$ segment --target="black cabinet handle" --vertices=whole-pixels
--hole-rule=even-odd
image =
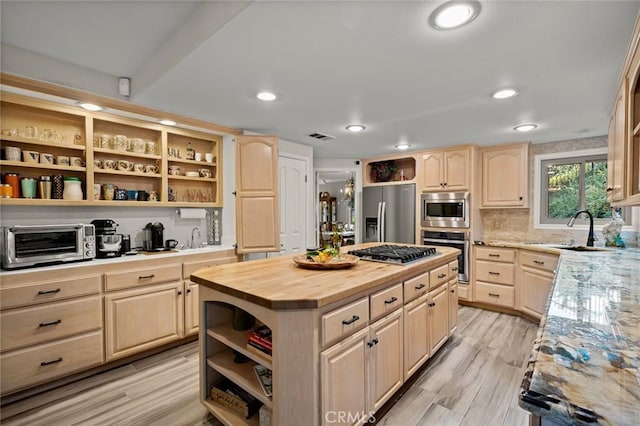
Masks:
[[[192,290],[191,289],[187,289],[186,291],[187,293],[191,293]]]
[[[63,358],[62,357],[58,357],[60,358],[54,360],[48,361],[43,361],[39,364],[42,366],[45,366],[54,364],[62,362]]]
[[[544,265],[545,262],[544,261],[534,260],[533,259],[533,263],[540,265]]]
[[[154,278],[155,276],[155,274],[150,274],[152,275],[143,276],[139,276],[140,281],[142,279],[147,279]]]
[[[419,290],[425,287],[425,284],[421,284],[417,286],[415,286],[415,290]]]
[[[523,199],[522,195],[521,197],[520,195],[519,200],[522,201]]]
[[[360,319],[360,317],[356,315],[353,315],[351,319],[347,320],[343,320],[342,323],[345,325],[349,325],[355,322]]]
[[[489,253],[488,256],[491,257],[498,257],[499,259],[500,255],[499,254],[495,254]]]
[[[453,267],[452,270],[453,272],[457,272],[458,271],[458,267]]]
[[[183,294],[184,293],[180,290],[178,290],[177,293],[178,296]]]
[[[41,323],[40,322],[39,327],[44,327],[56,325],[61,323],[63,321],[60,319],[54,321],[46,323]]]
[[[500,296],[499,294],[489,293],[487,294],[491,297],[495,297],[499,298]]]
[[[455,290],[453,289],[449,291],[452,293],[455,293]]]
[[[385,304],[391,304],[397,301],[398,299],[396,297],[392,297],[389,299],[384,301]]]
[[[427,305],[430,307],[434,307],[436,304],[432,302]]]
[[[38,291],[38,295],[53,294],[60,292],[61,290],[62,289],[58,288],[54,290],[40,291]]]
[[[612,187],[607,187],[606,190],[606,192],[610,192],[614,190],[613,189]]]
[[[439,279],[446,277],[446,274],[440,274],[436,277]]]
[[[495,272],[489,271],[488,273],[491,275],[500,275],[500,274],[499,272]]]
[[[373,347],[375,343],[373,342],[375,341],[371,341],[367,343],[367,345],[369,348]]]

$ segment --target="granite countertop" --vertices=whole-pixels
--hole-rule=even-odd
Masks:
[[[605,251],[575,252],[562,250],[552,291],[549,297],[547,311],[543,317],[522,384],[519,405],[537,416],[548,416],[559,424],[640,425],[640,248]]]

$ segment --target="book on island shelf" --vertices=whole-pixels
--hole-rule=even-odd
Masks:
[[[268,348],[266,348],[250,340],[247,344],[247,349],[251,352],[261,356],[265,358],[268,358],[272,356],[272,350]]]
[[[255,365],[254,370],[257,376],[263,391],[265,395],[271,397],[272,395],[272,371],[269,369],[261,365]]]
[[[248,331],[247,336],[247,349],[262,356],[266,355],[271,356],[272,354],[272,336],[270,328],[265,325],[259,325]]]

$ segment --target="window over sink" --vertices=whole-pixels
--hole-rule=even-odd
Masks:
[[[535,227],[565,227],[569,220],[577,211],[585,209],[592,213],[596,224],[605,224],[611,220],[612,211],[607,196],[607,155],[606,148],[538,155],[535,159],[536,172],[535,181]],[[623,208],[620,214],[627,225],[631,225],[631,215],[628,208]]]

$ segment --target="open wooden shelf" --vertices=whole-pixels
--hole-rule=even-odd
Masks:
[[[51,148],[58,148],[76,150],[83,151],[86,149],[84,145],[76,145],[72,143],[61,143],[50,141],[42,141],[35,139],[23,138],[15,136],[2,135],[2,141],[33,145],[36,146],[41,146]]]
[[[143,173],[131,171],[126,171],[106,169],[94,169],[94,174],[106,174],[119,175],[132,176],[144,178],[160,178],[162,175],[155,173]]]
[[[213,167],[217,166],[217,163],[215,162],[198,161],[192,160],[183,159],[172,157],[168,157],[168,162],[173,163],[177,163],[190,164],[200,166],[204,166]]]
[[[0,160],[0,166],[8,166],[26,168],[44,169],[66,171],[74,171],[83,172],[87,169],[84,167],[70,166],[58,165],[54,164],[34,163],[30,163],[19,161]]]
[[[202,402],[206,407],[211,412],[223,423],[228,426],[239,426],[243,425],[252,426],[259,426],[259,413],[256,413],[248,419],[241,416],[238,412],[215,403],[211,400],[204,400]]]
[[[212,368],[238,385],[271,409],[272,407],[272,402],[271,398],[265,395],[254,371],[254,366],[258,364],[254,362],[248,362],[240,364],[234,362],[235,356],[231,350],[225,350],[207,358],[207,365]]]
[[[197,181],[210,182],[214,182],[218,179],[213,178],[193,177],[187,176],[173,175],[169,175],[168,178],[170,180],[180,180]]]
[[[124,156],[156,160],[160,160],[162,156],[158,155],[132,152],[128,151],[123,151],[105,148],[98,148],[94,147],[93,150],[94,153],[101,153],[111,155]]]
[[[213,327],[207,330],[207,334],[229,347],[240,352],[257,363],[262,365],[271,370],[272,370],[272,362],[271,357],[267,354],[260,356],[252,352],[247,349],[248,331],[238,331],[233,329],[231,322],[227,322]]]

